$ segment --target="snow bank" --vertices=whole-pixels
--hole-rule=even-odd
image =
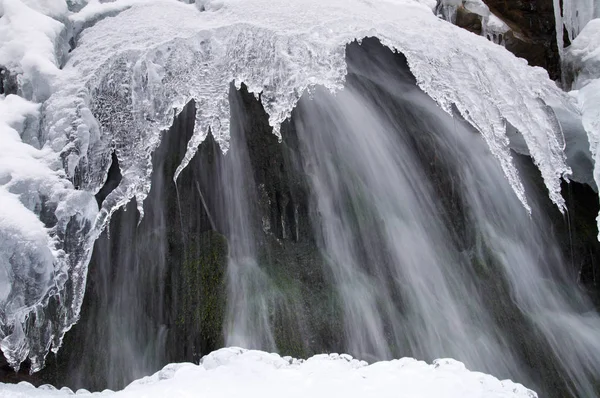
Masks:
[[[538,396],[534,392],[508,380],[501,381],[489,375],[468,371],[463,364],[451,359],[439,359],[431,365],[411,358],[380,362],[368,365],[347,355],[329,354],[318,355],[304,361],[258,351],[250,351],[238,348],[225,348],[214,352],[203,358],[200,365],[188,363],[170,364],[154,375],[137,380],[119,392],[106,391],[92,394],[84,390],[79,390],[76,395],[104,397],[179,397],[200,396],[237,397],[241,396],[267,398],[284,396],[292,398],[343,396],[347,398],[358,397],[464,398],[494,397],[499,398],[533,398]],[[69,389],[57,390],[45,385],[37,389],[27,383],[16,385],[0,384],[0,397],[25,398],[62,397],[72,394]]]

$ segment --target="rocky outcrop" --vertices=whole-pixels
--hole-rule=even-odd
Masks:
[[[507,24],[510,30],[503,34],[502,42],[505,47],[517,56],[526,59],[530,65],[543,67],[547,70],[551,79],[560,81],[561,73],[561,67],[557,44],[554,12],[552,0],[483,0],[493,14]],[[481,17],[464,6],[458,6],[455,23],[459,26],[478,34],[482,33]]]

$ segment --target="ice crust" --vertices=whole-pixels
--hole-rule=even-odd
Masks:
[[[40,194],[39,208],[51,208],[59,226],[78,216],[77,241],[68,248],[51,243],[52,265],[44,248],[35,249],[40,258],[46,258],[43,275],[52,275],[51,287],[16,317],[3,302],[2,348],[16,366],[27,354],[40,366],[51,344],[58,349],[63,334],[78,318],[92,244],[115,210],[135,197],[141,213],[143,201],[150,189],[151,154],[175,116],[192,98],[197,102],[196,126],[185,157],[174,178],[187,164],[210,129],[223,150],[229,147],[229,113],[228,94],[231,82],[245,85],[262,100],[275,134],[304,92],[319,84],[334,92],[342,88],[346,73],[345,46],[354,40],[374,36],[388,47],[404,53],[420,87],[448,112],[457,111],[480,131],[524,206],[529,209],[521,181],[511,158],[506,130],[507,123],[517,128],[542,175],[552,201],[563,211],[565,203],[560,193],[560,178],[569,174],[561,128],[548,101],[572,110],[572,98],[563,93],[541,68],[531,67],[501,47],[435,17],[429,1],[395,0],[366,1],[328,0],[214,0],[190,5],[171,0],[70,1],[65,8],[60,0],[44,1],[0,0],[0,63],[19,76],[19,95],[35,103],[39,128],[21,134],[20,154],[36,149],[45,155],[30,160],[53,179],[33,178],[26,191]],[[107,196],[96,217],[92,196],[103,186],[114,150],[123,176],[119,186]],[[66,294],[59,305],[68,315],[48,315],[44,307],[52,295]],[[41,212],[20,195],[19,201],[41,221]],[[41,318],[44,326],[26,328],[27,322]],[[46,240],[54,242],[52,228],[46,227]],[[7,179],[13,182],[19,171],[10,170]],[[68,54],[65,46],[69,41],[76,47]],[[61,264],[61,255],[70,262],[66,269]],[[6,200],[14,204],[14,197],[4,195]],[[2,252],[2,262],[9,258],[7,252]],[[8,189],[5,180],[0,180],[2,189]],[[64,272],[73,283],[64,283]]]
[[[567,33],[569,41],[572,42],[592,19],[600,17],[600,1],[596,0],[565,0],[562,7],[563,13],[563,23]]]
[[[91,393],[85,390],[78,390],[76,396],[119,397],[177,397],[202,396],[237,397],[241,395],[248,397],[279,397],[283,394],[287,397],[328,397],[332,396],[365,397],[461,398],[482,397],[511,398],[536,398],[537,394],[521,385],[508,380],[501,381],[489,375],[467,370],[463,364],[451,359],[439,359],[430,364],[410,358],[379,362],[370,365],[345,354],[323,354],[314,356],[306,360],[300,360],[275,354],[232,347],[218,350],[204,357],[199,365],[189,363],[169,364],[156,374],[135,381],[123,390],[116,392],[106,390],[100,393]],[[0,398],[37,398],[70,396],[74,393],[68,389],[57,390],[48,385],[37,388],[25,382],[16,385],[0,384]]]

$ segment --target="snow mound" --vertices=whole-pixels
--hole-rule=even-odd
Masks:
[[[214,0],[188,4],[171,0],[69,1],[65,7],[60,0],[0,0],[0,63],[17,76],[20,96],[42,104],[37,129],[24,131],[13,152],[26,155],[32,151],[28,145],[44,154],[26,157],[33,167],[53,177],[28,178],[27,190],[40,196],[35,208],[23,195],[18,197],[22,205],[44,223],[46,238],[34,252],[27,272],[42,260],[45,270],[54,269],[51,277],[38,287],[35,299],[15,312],[3,302],[0,307],[8,314],[1,322],[2,349],[15,367],[27,354],[40,364],[51,345],[57,351],[63,334],[77,320],[84,289],[91,246],[116,209],[135,197],[142,214],[142,204],[150,189],[151,154],[175,116],[192,98],[197,103],[196,126],[185,156],[174,177],[185,167],[210,129],[224,151],[229,145],[229,113],[228,94],[231,82],[244,83],[261,99],[275,134],[304,92],[319,84],[334,92],[343,88],[346,73],[345,48],[349,42],[375,36],[389,48],[404,53],[419,86],[449,113],[454,109],[479,130],[499,161],[519,200],[529,209],[523,188],[510,153],[506,125],[518,129],[547,186],[550,197],[562,211],[565,203],[560,193],[560,178],[571,172],[565,161],[563,133],[549,101],[571,109],[571,99],[558,89],[543,69],[530,67],[503,48],[433,16],[429,0],[363,0]],[[122,177],[119,186],[106,197],[91,229],[86,226],[95,213],[92,195],[98,192],[105,182],[113,150],[119,161]],[[63,294],[67,284],[72,291],[57,301],[60,314],[50,317],[41,309],[51,297]],[[69,247],[53,243],[48,258],[45,241],[64,241],[65,230],[73,234]],[[45,225],[42,214],[46,214],[59,225],[72,225],[59,233]],[[8,170],[6,178],[14,181],[20,170]],[[35,320],[46,326],[24,327]],[[11,251],[0,253],[6,264]],[[12,284],[13,294],[26,295]],[[68,42],[75,46],[69,54],[66,50]],[[65,284],[64,274],[74,283]],[[68,224],[74,216],[79,221]]]
[[[464,398],[477,397],[514,398],[535,398],[537,394],[521,385],[508,380],[501,381],[486,374],[468,371],[463,364],[451,359],[441,359],[430,364],[410,358],[380,362],[369,365],[348,355],[328,354],[317,355],[306,360],[299,360],[259,351],[252,351],[239,348],[225,348],[214,352],[203,358],[200,364],[170,364],[155,374],[133,382],[123,390],[117,392],[107,391],[92,394],[81,389],[76,393],[81,396],[158,397],[216,396],[223,397],[238,397],[242,394],[249,397],[279,397],[283,394],[287,397],[328,397],[332,396],[363,397]],[[68,389],[57,390],[49,386],[35,388],[26,382],[16,385],[0,384],[0,397],[23,398],[62,397],[73,393]]]
[[[51,84],[56,80],[60,72],[59,67],[67,48],[67,30],[65,25],[54,18],[60,16],[62,12],[66,12],[66,4],[58,0],[44,2],[31,0],[24,2],[17,0],[0,0],[0,65],[14,73],[19,75],[19,95],[37,102],[41,102],[48,98],[52,92]],[[60,7],[59,3],[63,3],[64,8]]]

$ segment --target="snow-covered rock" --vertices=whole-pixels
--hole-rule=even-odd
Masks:
[[[186,397],[193,396],[204,397],[214,396],[223,397],[286,397],[293,398],[342,396],[346,398],[359,397],[456,398],[492,397],[497,398],[536,398],[537,394],[521,385],[508,380],[500,381],[492,376],[467,370],[463,364],[451,359],[439,359],[430,364],[410,358],[379,362],[369,365],[348,355],[328,354],[317,355],[306,360],[299,360],[259,351],[252,351],[239,348],[224,348],[210,354],[202,359],[200,365],[188,363],[168,365],[154,375],[135,381],[119,392],[107,391],[92,394],[85,390],[78,390],[77,395],[103,397]],[[37,388],[25,382],[16,385],[0,384],[0,398],[36,398],[69,396],[73,393],[69,389],[58,390],[48,386]]]
[[[55,7],[51,7],[52,2],[44,3],[32,1],[34,9],[19,0],[0,0],[0,65],[12,72],[19,74],[19,94],[28,99],[38,102],[46,100],[51,94],[53,90],[52,85],[59,73],[59,65],[65,52],[66,40],[66,29],[64,24],[43,13],[44,12],[51,14],[61,12]]]

